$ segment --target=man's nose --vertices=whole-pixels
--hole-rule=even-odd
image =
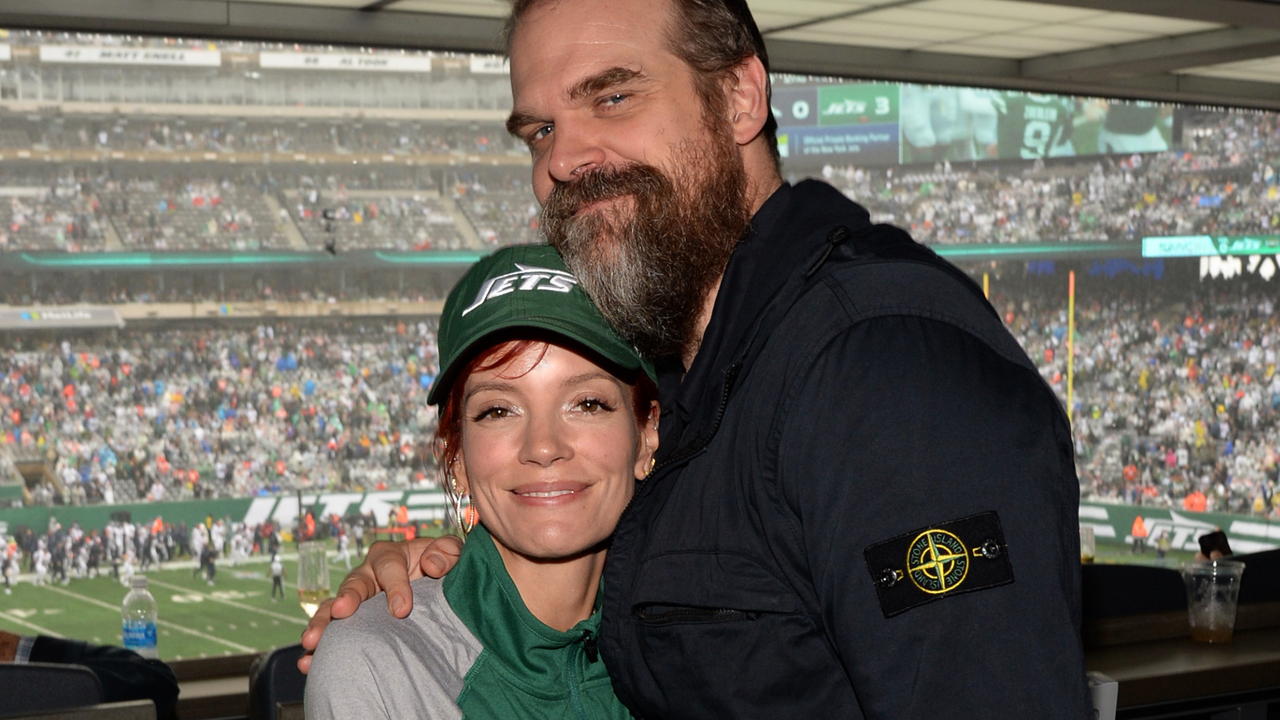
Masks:
[[[573,182],[586,173],[602,167],[605,161],[605,152],[600,142],[587,129],[574,124],[562,123],[557,125],[554,131],[552,148],[549,163],[549,171],[555,180],[562,182]]]

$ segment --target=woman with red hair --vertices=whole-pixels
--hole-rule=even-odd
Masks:
[[[595,647],[600,615],[600,580],[609,541],[623,511],[651,466],[657,443],[658,402],[653,367],[609,328],[554,250],[543,245],[506,248],[474,265],[449,296],[439,332],[441,369],[427,400],[441,407],[435,446],[443,486],[451,499],[454,521],[468,537],[458,564],[444,580],[415,579],[413,609],[407,621],[394,620],[383,597],[364,603],[353,617],[330,625],[311,663],[306,698],[307,718],[492,718],[631,717],[616,697]]]

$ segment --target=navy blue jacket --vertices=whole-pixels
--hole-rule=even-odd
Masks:
[[[607,562],[600,648],[621,699],[640,718],[753,718],[823,720],[834,718],[1091,718],[1080,633],[1078,491],[1067,420],[1055,397],[970,279],[896,228],[871,224],[866,211],[826,184],[811,181],[780,188],[761,208],[727,268],[700,351],[683,379],[677,368],[663,376],[659,463],[621,519]]]

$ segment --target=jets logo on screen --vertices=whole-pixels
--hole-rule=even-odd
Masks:
[[[568,294],[578,282],[574,276],[564,271],[524,265],[516,263],[517,271],[489,278],[481,287],[473,303],[463,310],[461,315],[465,316],[489,300],[518,291],[548,291]]]

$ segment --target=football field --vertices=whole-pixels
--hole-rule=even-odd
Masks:
[[[213,587],[202,576],[192,577],[196,562],[188,560],[165,563],[163,569],[152,567],[148,573],[149,589],[158,602],[158,649],[162,659],[171,660],[257,652],[298,642],[308,620],[298,602],[296,585],[290,581],[296,577],[296,553],[283,552],[286,598],[272,602],[269,559],[258,555],[234,568],[224,559],[219,560]],[[25,574],[9,595],[0,594],[0,629],[23,635],[40,634],[80,639],[95,643],[118,645],[122,643],[120,606],[129,588],[110,578],[110,567],[104,576],[87,579],[71,578],[69,585],[56,583],[35,587]],[[345,563],[335,561],[335,553],[330,550],[330,581],[335,593],[346,573]],[[352,554],[353,565],[360,561]]]
[[[271,582],[268,558],[258,555],[234,567],[224,560],[218,563],[214,586],[209,586],[203,575],[192,577],[195,561],[176,561],[147,573],[149,589],[159,604],[158,626],[159,652],[165,661],[258,652],[296,643],[308,620],[298,603],[296,586],[290,579],[296,577],[296,553],[284,551],[286,597],[275,602],[270,598]],[[54,583],[37,587],[26,576],[14,585],[12,595],[0,595],[0,629],[23,635],[41,634],[80,639],[99,644],[122,644],[120,605],[129,589],[106,575],[90,579],[72,579],[68,585]],[[1136,556],[1125,547],[1098,544],[1098,563],[1138,563],[1176,568],[1191,558],[1191,553],[1174,552],[1163,560],[1155,560],[1153,549]],[[347,569],[330,549],[330,581],[335,593]],[[360,561],[352,554],[353,565]]]

